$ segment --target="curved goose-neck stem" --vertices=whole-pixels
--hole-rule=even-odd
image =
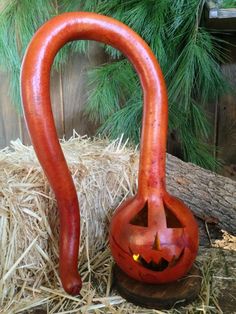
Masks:
[[[69,41],[81,39],[94,40],[108,44],[118,49],[130,60],[139,76],[142,85],[144,102],[139,171],[138,194],[146,197],[154,191],[159,195],[165,188],[165,157],[167,126],[167,95],[164,80],[159,66],[153,54],[147,44],[132,30],[120,22],[108,17],[88,12],[73,12],[60,15],[45,23],[35,34],[26,52],[23,62],[21,76],[21,90],[25,116],[32,142],[39,160],[55,193],[60,213],[60,274],[63,286],[68,293],[75,294],[79,291],[80,281],[77,271],[77,263],[79,243],[79,210],[76,192],[69,170],[59,143],[52,113],[50,95],[50,71],[55,55],[62,46]]]

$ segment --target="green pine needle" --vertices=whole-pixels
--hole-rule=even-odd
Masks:
[[[199,26],[200,16],[205,1],[191,0],[187,2],[183,0],[171,1],[132,0],[124,2],[117,0],[99,2],[97,10],[101,13],[112,16],[130,26],[146,40],[156,55],[166,78],[169,100],[169,130],[177,133],[181,143],[184,157],[186,161],[191,161],[206,168],[215,169],[218,163],[213,157],[213,149],[209,148],[208,142],[212,129],[204,109],[209,101],[212,101],[229,88],[220,70],[219,64],[225,61],[226,52],[222,47],[222,42],[216,39],[208,32]],[[117,84],[118,95],[113,89],[114,83],[113,79],[104,88],[100,84],[105,83],[103,79],[110,74],[105,65],[103,75],[93,80],[93,90],[92,95],[88,100],[90,118],[99,119],[100,123],[107,115],[107,119],[98,131],[113,138],[124,132],[124,139],[129,138],[137,143],[139,139],[142,112],[141,97],[142,93],[137,80],[132,86],[136,86],[135,92],[132,87],[129,94],[122,93],[122,84]],[[108,46],[106,50],[112,58],[120,58],[121,54],[116,50]],[[106,99],[106,103],[110,103],[110,116],[106,108],[101,106],[102,99]],[[118,76],[114,75],[115,80],[123,79],[124,74],[120,72]],[[113,98],[107,92],[110,87]],[[106,114],[102,116],[101,110]]]
[[[26,49],[32,37],[39,27],[54,16],[67,11],[75,10],[77,11],[83,1],[75,1],[57,0],[53,1],[35,0],[9,0],[1,3],[0,24],[0,66],[1,70],[9,72],[10,76],[10,93],[12,100],[20,113],[21,111],[21,103],[19,83],[21,63]],[[55,59],[54,64],[54,68],[58,70],[62,66],[67,62],[72,52],[83,52],[87,51],[88,45],[88,41],[77,41],[66,45],[60,50]]]
[[[217,163],[212,156],[212,150],[208,143],[212,128],[207,117],[205,109],[209,101],[213,102],[230,87],[227,83],[220,70],[219,64],[225,62],[227,53],[224,47],[226,43],[216,38],[210,33],[199,25],[205,0],[157,0],[94,0],[83,1],[73,0],[2,0],[0,7],[0,68],[10,73],[10,93],[17,108],[21,110],[21,104],[19,87],[20,67],[25,50],[34,33],[41,25],[52,17],[63,12],[80,11],[87,11],[96,12],[110,16],[123,22],[135,30],[150,46],[159,61],[167,83],[169,102],[169,130],[176,133],[181,143],[184,157],[186,161],[190,161],[207,168],[214,169]],[[138,78],[132,67],[119,51],[106,45],[105,50],[115,61],[92,70],[88,73],[89,81],[88,102],[86,108],[86,113],[89,119],[102,125],[99,131],[114,138],[124,133],[124,139],[128,138],[135,143],[139,143],[142,114],[142,92]],[[54,62],[54,68],[58,70],[65,64],[73,53],[88,53],[89,41],[75,41],[64,46],[57,55]]]
[[[110,138],[115,139],[123,135],[123,140],[131,139],[135,144],[139,144],[141,124],[142,112],[142,99],[139,98],[139,95],[134,94],[123,108],[111,115],[102,126],[98,129],[97,133],[103,135],[109,136]],[[121,120],[123,121],[121,125]]]
[[[220,5],[221,8],[227,8],[225,9],[232,8],[236,8],[236,0],[223,0],[221,4]]]
[[[89,88],[88,103],[86,107],[85,112],[90,120],[99,123],[104,123],[111,115],[117,111],[122,107],[122,103],[129,95],[132,91],[136,90],[136,84],[137,80],[136,75],[133,70],[131,64],[126,60],[121,60],[121,61],[109,64],[90,70],[89,75],[89,80],[90,84]]]

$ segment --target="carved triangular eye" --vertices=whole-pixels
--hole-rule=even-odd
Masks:
[[[130,224],[138,226],[147,227],[148,227],[148,202],[146,202],[143,208],[131,219]]]
[[[165,204],[164,205],[164,209],[166,217],[166,220],[167,228],[183,228],[185,227],[177,218],[171,209]]]

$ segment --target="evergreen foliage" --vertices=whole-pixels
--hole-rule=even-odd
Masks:
[[[19,85],[20,66],[25,49],[36,30],[46,21],[57,14],[68,11],[92,11],[111,16],[123,22],[135,30],[150,45],[160,64],[167,82],[169,102],[169,131],[177,133],[184,155],[185,160],[193,162],[207,168],[215,168],[216,162],[211,155],[211,149],[207,144],[211,131],[211,127],[206,116],[205,108],[208,101],[216,99],[227,87],[219,67],[225,56],[220,41],[215,38],[200,25],[200,19],[205,0],[178,0],[174,1],[168,0],[86,0],[4,0],[1,5],[0,22],[0,65],[10,73],[11,91],[15,104],[20,108]],[[99,132],[114,138],[124,133],[124,139],[128,138],[135,143],[139,143],[142,114],[142,93],[139,81],[132,67],[120,52],[106,45],[105,49],[112,61],[89,72],[89,81],[90,89],[86,111],[87,117],[101,125]],[[86,53],[88,49],[88,41],[77,41],[64,46],[57,56],[53,66],[58,69],[65,64],[71,52],[81,52]]]
[[[220,70],[219,63],[223,62],[225,57],[221,42],[199,25],[203,6],[205,1],[193,0],[186,1],[182,0],[173,1],[167,0],[154,1],[148,0],[131,0],[127,1],[114,0],[110,1],[102,1],[98,11],[120,20],[131,27],[142,36],[152,49],[157,57],[166,79],[168,89],[169,105],[169,131],[177,133],[182,149],[185,160],[193,162],[206,168],[215,169],[217,162],[212,155],[212,148],[206,143],[211,133],[211,127],[205,112],[207,102],[215,99],[226,90],[227,86]],[[120,107],[118,111],[116,98],[106,98],[108,88],[94,90],[92,101],[88,101],[87,111],[91,118],[91,113],[101,118],[102,125],[99,132],[116,138],[120,133],[124,133],[124,139],[128,137],[138,144],[139,140],[142,112],[142,95],[137,76],[134,81],[130,79],[130,69],[128,65],[123,69],[122,84],[129,87],[129,94],[120,103]],[[98,82],[102,82],[102,77],[106,77],[111,66],[108,64],[99,69],[92,70],[91,76]],[[117,67],[122,61],[122,55],[111,47],[106,47],[107,52],[116,60]],[[102,120],[102,102],[103,98],[109,103],[109,110],[115,112]],[[110,76],[110,81],[120,87],[120,81],[114,72],[114,76]]]
[[[19,111],[21,111],[20,88],[19,81],[21,64],[26,49],[30,41],[34,34],[41,25],[54,16],[66,11],[79,11],[82,1],[56,0],[2,0],[0,8],[0,65],[1,69],[7,71],[10,77],[10,91],[12,100]],[[63,47],[55,58],[54,68],[59,69],[59,67],[66,63],[71,52],[86,52],[86,46],[85,41],[77,41],[68,44]]]
[[[236,0],[225,0],[221,1],[220,7],[223,8],[236,8]]]

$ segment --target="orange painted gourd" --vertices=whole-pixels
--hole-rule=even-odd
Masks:
[[[53,18],[46,23],[37,31],[29,45],[23,61],[21,75],[21,91],[25,117],[34,149],[52,187],[58,204],[60,219],[60,243],[59,272],[63,287],[69,293],[73,295],[78,294],[81,288],[81,281],[78,271],[78,255],[80,232],[80,220],[78,200],[74,184],[58,140],[51,108],[50,91],[50,71],[55,55],[62,46],[69,41],[83,39],[99,41],[110,45],[120,50],[132,63],[140,79],[143,91],[144,102],[139,171],[137,195],[128,200],[117,209],[112,219],[110,229],[110,243],[112,254],[116,262],[122,270],[135,279],[150,283],[166,282],[176,280],[185,274],[190,268],[196,256],[198,247],[198,230],[197,225],[189,209],[179,200],[168,194],[165,187],[165,156],[167,132],[167,95],[166,88],[162,73],[157,60],[148,46],[137,34],[128,27],[114,19],[93,13],[81,12],[72,12],[63,14]]]

